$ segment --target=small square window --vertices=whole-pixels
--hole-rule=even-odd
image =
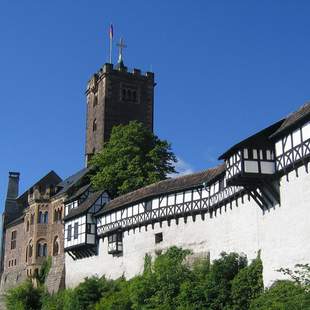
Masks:
[[[155,244],[159,243],[163,241],[163,233],[156,233],[155,236]]]

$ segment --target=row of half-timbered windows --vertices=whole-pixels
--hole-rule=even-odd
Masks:
[[[227,198],[232,196],[243,189],[241,186],[226,186],[226,178],[222,178],[217,181],[203,188],[199,187],[195,189],[168,195],[156,197],[152,199],[152,213],[147,216],[151,203],[147,207],[148,200],[108,214],[105,214],[97,220],[97,231],[99,235],[106,231],[108,231],[117,227],[123,227],[135,225],[141,223],[146,220],[155,220],[161,217],[166,217],[168,208],[170,212],[176,212],[176,214],[184,212],[191,212],[192,208],[196,208],[200,206],[208,210],[208,208]],[[205,200],[200,204],[194,204],[194,202],[198,200]],[[170,208],[174,206],[179,206],[176,208]]]
[[[163,196],[153,198],[152,200],[147,200],[120,210],[104,215],[100,220],[100,224],[103,225],[116,222],[126,218],[130,218],[143,213],[158,209],[165,208],[171,206],[183,204],[202,199],[203,198],[207,198],[216,194],[223,190],[226,186],[226,180],[222,178],[212,184],[211,184],[205,188],[196,188],[196,189],[179,192]]]
[[[86,239],[88,236],[87,229],[86,215],[84,215],[70,221],[66,223],[65,224],[65,248],[77,245],[83,243],[88,243],[88,239]],[[95,231],[94,227],[90,226],[90,230],[95,232]]]
[[[274,160],[274,155],[272,151],[272,150],[254,149],[249,149],[245,148],[243,151],[243,155],[244,159],[250,159],[259,160],[257,159],[270,161]]]
[[[277,141],[275,145],[277,161],[277,170],[280,170],[287,166],[292,165],[293,163],[302,159],[305,157],[310,155],[310,121],[299,128],[290,133],[278,141]]]
[[[308,122],[308,123],[289,134],[287,136],[276,142],[276,155],[279,156],[304,142],[310,139],[310,122]]]

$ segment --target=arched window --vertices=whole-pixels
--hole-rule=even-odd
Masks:
[[[57,235],[54,239],[53,246],[53,256],[57,256],[59,253],[59,239]]]
[[[43,218],[43,223],[47,224],[48,222],[48,211],[46,211],[45,213],[44,211]]]
[[[41,211],[39,211],[38,218],[38,223],[43,223],[43,215]]]
[[[46,257],[47,255],[47,244],[45,240],[42,239],[37,242],[37,257]]]
[[[94,119],[93,124],[93,131],[96,131],[97,129],[97,123],[96,119]]]
[[[30,220],[30,224],[33,225],[34,223],[34,214],[31,214]]]
[[[29,258],[33,257],[32,256],[33,250],[33,245],[31,244],[29,244],[28,251]]]

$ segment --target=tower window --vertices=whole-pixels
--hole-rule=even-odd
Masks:
[[[137,95],[137,88],[133,86],[124,86],[123,88],[122,86],[121,96],[121,100],[123,101],[137,103],[138,96]]]
[[[11,250],[16,248],[16,243],[17,231],[12,231],[11,236]]]
[[[98,97],[96,93],[94,96],[93,103],[93,107],[97,106],[98,102]]]
[[[93,131],[96,131],[97,129],[97,123],[96,119],[94,119],[93,124]]]

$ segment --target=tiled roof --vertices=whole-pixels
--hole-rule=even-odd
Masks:
[[[268,139],[270,135],[276,131],[281,125],[283,123],[284,119],[283,119],[267,127],[251,136],[234,145],[230,148],[224,153],[220,156],[219,155],[219,160],[224,159],[228,157],[237,150],[238,150],[242,147],[247,147],[254,144],[254,145],[258,146],[262,144],[266,146],[266,144],[271,143]]]
[[[178,177],[164,180],[150,185],[118,197],[108,202],[102,210],[97,213],[97,215],[104,213],[107,211],[140,201],[144,199],[153,197],[162,194],[169,193],[192,188],[205,182],[209,182],[217,177],[222,174],[225,170],[225,166],[226,165],[222,164],[216,167],[196,173]]]
[[[91,185],[89,184],[87,184],[83,186],[76,191],[69,197],[67,197],[69,198],[65,201],[68,202],[78,199],[79,197],[80,196],[89,189]]]
[[[302,121],[307,118],[310,118],[310,102],[308,102],[301,107],[295,112],[288,115],[284,122],[282,124],[277,131],[270,136],[272,138],[273,138],[280,135],[282,133],[284,133],[289,129],[293,127],[298,124]]]
[[[87,211],[97,200],[104,192],[105,191],[98,191],[96,192],[91,192],[86,200],[82,203],[76,208],[70,210],[69,214],[65,217],[65,220],[68,220],[72,218],[76,217],[81,214]]]
[[[62,195],[62,194],[67,192],[70,189],[84,177],[90,170],[90,168],[84,168],[82,169],[76,173],[62,181],[61,183],[57,184],[57,187],[61,189],[60,190],[55,196],[56,197]]]

